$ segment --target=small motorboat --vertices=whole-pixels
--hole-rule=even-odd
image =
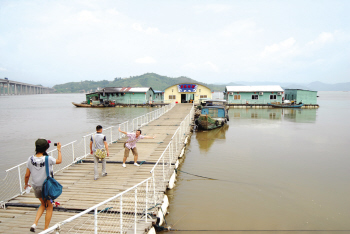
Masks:
[[[289,104],[291,103],[285,104],[277,104],[267,103],[268,105],[273,107],[276,108],[301,108],[303,105],[303,103],[295,104]]]

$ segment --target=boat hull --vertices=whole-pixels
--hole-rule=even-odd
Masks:
[[[302,104],[293,105],[291,104],[275,104],[267,103],[268,105],[273,107],[276,108],[300,108],[304,105]]]
[[[199,129],[205,130],[209,130],[217,128],[224,126],[227,122],[228,121],[224,118],[213,118],[207,115],[200,115],[198,119],[197,120],[197,124]]]
[[[88,104],[76,103],[72,102],[73,105],[77,107],[81,107],[96,108],[100,108],[111,107],[115,107],[113,106],[105,106],[101,104],[102,105],[94,105]]]

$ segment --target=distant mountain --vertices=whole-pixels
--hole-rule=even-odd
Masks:
[[[177,78],[171,78],[166,76],[162,76],[154,73],[148,73],[138,76],[133,76],[129,78],[116,78],[112,81],[103,80],[101,81],[90,81],[72,82],[56,85],[52,87],[57,90],[55,92],[64,93],[74,93],[81,92],[94,91],[98,88],[109,87],[151,87],[155,90],[160,90],[162,91],[171,86],[176,84],[183,83],[196,83],[204,85],[208,87],[213,91],[221,91],[225,90],[225,85],[206,84],[202,82],[199,82],[190,78],[182,76]]]
[[[83,92],[94,91],[98,88],[111,87],[151,87],[155,90],[160,90],[162,91],[171,86],[176,84],[183,83],[196,83],[204,85],[208,87],[213,91],[218,91],[223,92],[226,86],[234,86],[247,85],[251,86],[262,85],[279,85],[283,88],[304,89],[308,90],[321,91],[350,91],[350,82],[344,83],[332,84],[328,84],[316,81],[309,84],[302,84],[282,82],[248,82],[242,81],[232,82],[225,84],[208,84],[183,76],[176,78],[171,78],[166,76],[162,76],[154,73],[148,73],[138,76],[134,76],[127,78],[116,78],[112,81],[105,80],[99,81],[91,81],[71,82],[63,84],[56,85],[52,88],[56,89],[56,92],[63,93],[74,93]]]
[[[345,83],[329,84],[324,83],[317,81],[308,84],[304,83],[298,83],[278,82],[253,82],[237,81],[237,83],[244,85],[254,86],[257,85],[280,85],[282,88],[287,89],[301,89],[317,91],[350,91],[350,82]]]
[[[307,85],[310,88],[308,89],[319,91],[350,91],[350,82],[345,83],[329,84],[324,83],[316,81],[317,82],[313,82]]]

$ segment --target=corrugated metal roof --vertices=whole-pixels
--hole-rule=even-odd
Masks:
[[[282,86],[276,85],[271,85],[269,86],[226,86],[226,91],[229,92],[281,92],[285,91],[280,87]]]
[[[149,87],[139,87],[135,88],[131,88],[130,90],[127,91],[130,92],[146,92],[151,88]]]
[[[106,93],[144,93],[148,91],[148,90],[153,88],[149,87],[134,87],[136,88],[128,87],[106,87],[102,89],[96,92],[99,93],[103,93],[103,89]]]

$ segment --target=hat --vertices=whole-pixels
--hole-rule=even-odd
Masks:
[[[37,139],[35,143],[37,153],[38,152],[45,152],[49,147],[50,146],[48,141],[45,139]]]

